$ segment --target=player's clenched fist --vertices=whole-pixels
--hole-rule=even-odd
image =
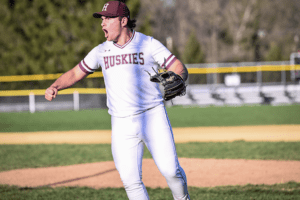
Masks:
[[[55,98],[58,92],[57,88],[53,87],[50,87],[46,89],[45,94],[45,99],[49,100],[50,101]]]

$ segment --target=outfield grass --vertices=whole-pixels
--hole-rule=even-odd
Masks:
[[[290,183],[271,185],[257,185],[235,186],[231,186],[208,188],[203,188],[189,187],[191,199],[196,200],[218,200],[222,199],[233,200],[244,200],[248,199],[263,200],[270,200],[279,199],[283,200],[300,199],[300,183],[290,182]],[[63,187],[61,188],[22,188],[7,186],[0,186],[0,200],[14,199],[23,200],[58,200],[76,199],[79,200],[122,200],[127,199],[127,197],[124,189],[119,188],[115,189],[111,188],[98,190],[90,188]],[[151,200],[172,200],[173,198],[169,189],[164,189],[156,188],[158,189],[147,188]]]
[[[251,125],[296,124],[300,124],[300,105],[291,105],[289,106],[257,106],[227,107],[207,107],[203,108],[195,107],[172,107],[167,109],[171,123],[173,127],[188,127],[211,126],[232,126]],[[43,131],[85,130],[94,130],[109,129],[111,128],[110,117],[106,110],[82,110],[80,111],[66,111],[44,112],[39,112],[32,114],[27,112],[17,113],[0,113],[0,132],[20,132]]]
[[[300,105],[293,105],[289,106],[252,106],[230,107],[219,107],[189,108],[175,107],[167,109],[169,116],[171,122],[173,127],[187,127],[210,126],[228,126],[261,125],[270,125],[293,124],[300,124]]]
[[[85,144],[81,145],[65,144],[50,144],[46,145],[0,145],[0,171],[10,170],[14,169],[56,166],[70,165],[74,164],[87,163],[106,161],[112,161],[111,148],[110,144]],[[233,142],[212,142],[190,143],[176,144],[177,151],[179,157],[193,158],[240,159],[278,160],[300,160],[300,142],[254,142],[237,141]],[[151,158],[149,151],[145,150],[144,158]]]

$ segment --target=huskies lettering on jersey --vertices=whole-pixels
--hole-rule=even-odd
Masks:
[[[127,54],[120,55],[122,56],[122,64],[128,64],[128,62],[126,60]],[[129,53],[129,55],[130,55],[130,54]]]
[[[104,61],[105,69],[109,69],[108,68],[120,65],[132,64],[136,64],[143,65],[145,64],[144,57],[144,53],[142,52],[138,53],[126,54],[119,55],[109,56],[104,56]]]
[[[108,61],[108,57],[104,57],[105,69],[108,69],[109,67]]]

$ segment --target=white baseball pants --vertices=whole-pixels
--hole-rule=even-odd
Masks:
[[[125,118],[112,117],[112,152],[116,168],[117,168],[126,191],[127,195],[130,200],[147,200],[150,198],[142,181],[142,160],[144,148],[144,144],[147,146],[159,170],[166,180],[175,200],[185,200],[189,199],[186,176],[184,171],[179,164],[176,151],[172,130],[164,105],[162,104],[143,113]]]

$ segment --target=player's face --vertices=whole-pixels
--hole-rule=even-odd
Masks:
[[[108,17],[102,16],[102,22],[101,24],[103,32],[104,30],[105,38],[109,41],[113,41],[117,42],[119,37],[121,33],[121,23],[119,19],[119,17]]]

